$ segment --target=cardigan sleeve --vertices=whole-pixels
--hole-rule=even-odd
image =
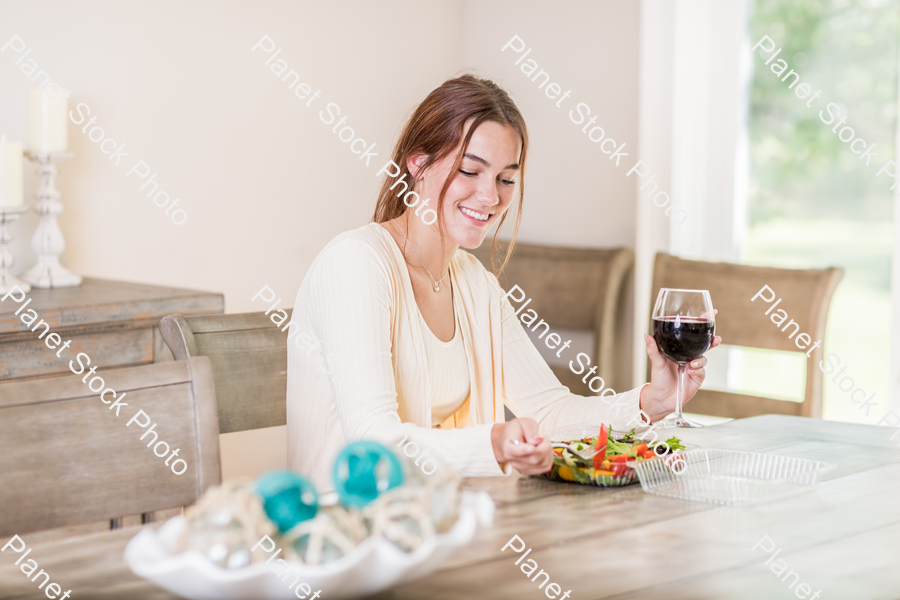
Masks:
[[[529,338],[508,299],[504,297],[501,301],[503,372],[505,403],[519,417],[532,417],[538,422],[542,432],[550,432],[557,428],[573,425],[588,424],[599,429],[601,422],[610,425],[615,429],[626,431],[636,425],[627,425],[639,412],[641,387],[606,397],[586,397],[574,394],[561,384]],[[570,361],[570,366],[578,363]]]
[[[349,440],[376,439],[393,447],[399,443],[413,442],[436,455],[442,462],[466,476],[496,476],[504,473],[494,456],[491,440],[491,423],[456,429],[437,429],[400,422],[392,358],[391,313],[402,308],[393,305],[396,297],[390,268],[374,249],[356,239],[348,238],[337,243],[321,255],[312,275],[309,308],[311,325],[321,344],[321,353],[325,357],[334,405],[345,437]]]

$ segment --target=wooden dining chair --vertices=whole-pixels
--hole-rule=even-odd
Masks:
[[[109,405],[101,402],[100,393],[90,391],[81,374],[0,384],[0,537],[88,523],[185,506],[195,501],[207,488],[221,481],[215,397],[209,359],[195,358],[190,360],[108,370],[99,369],[96,373],[115,394],[104,393]],[[171,451],[178,450],[177,458],[168,449],[161,458],[153,453],[163,451],[162,440]],[[116,399],[122,400],[118,407],[111,409]],[[126,425],[136,414],[138,419]],[[140,415],[141,409],[149,420]]]
[[[282,332],[263,312],[193,316],[172,315],[164,317],[160,323],[161,335],[177,360],[198,356],[207,356],[211,363],[216,392],[220,433],[243,431],[286,424],[287,356],[286,333]],[[286,309],[288,323],[293,309]]]
[[[501,285],[506,291],[518,285],[532,301],[528,306],[552,327],[576,330],[590,330],[594,335],[594,345],[590,364],[599,366],[597,373],[608,386],[618,390],[630,387],[623,372],[630,355],[620,351],[620,341],[628,335],[622,313],[626,280],[633,263],[633,252],[626,248],[594,249],[516,243],[510,260],[499,279]],[[597,395],[567,366],[550,365],[560,382],[574,393],[587,396]],[[486,240],[479,248],[470,251],[492,273],[490,240]],[[494,260],[499,264],[506,252],[506,243],[499,241]]]
[[[688,412],[726,417],[741,418],[771,413],[820,418],[822,411],[822,388],[823,374],[817,365],[824,355],[821,345],[810,352],[811,343],[802,351],[795,342],[800,333],[807,333],[815,341],[824,340],[828,310],[836,287],[843,276],[843,269],[835,267],[820,269],[792,269],[752,266],[721,262],[686,260],[664,253],[658,253],[655,260],[651,304],[655,301],[660,287],[709,290],[714,308],[718,310],[716,317],[716,335],[722,336],[724,344],[808,354],[804,399],[802,403],[728,392],[701,389],[685,408]],[[793,325],[785,332],[769,318],[782,308],[791,320],[799,324],[799,333]],[[766,285],[775,292],[775,299],[767,304],[760,298],[750,301]],[[765,314],[778,300],[782,299],[775,310]]]

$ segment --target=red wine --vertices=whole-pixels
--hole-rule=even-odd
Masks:
[[[689,362],[703,355],[710,347],[715,330],[714,323],[707,320],[694,317],[662,317],[653,319],[653,336],[662,354],[676,362]]]

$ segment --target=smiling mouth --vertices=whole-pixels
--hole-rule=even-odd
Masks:
[[[479,222],[487,222],[491,216],[489,214],[483,213],[478,212],[464,207],[460,207],[460,211],[467,216]]]

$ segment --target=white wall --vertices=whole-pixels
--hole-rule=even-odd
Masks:
[[[67,209],[60,219],[68,244],[64,262],[80,274],[225,292],[228,312],[254,310],[249,298],[264,283],[292,298],[317,251],[338,232],[366,223],[372,212],[378,160],[385,160],[404,114],[460,64],[460,6],[455,2],[416,4],[401,2],[358,3],[120,2],[103,2],[3,3],[0,40],[18,34],[34,50],[29,56],[73,92],[69,107],[85,101],[111,137],[127,143],[128,158],[116,169],[76,125],[69,125],[70,148],[77,157],[62,166],[59,185]],[[8,50],[0,55],[0,129],[15,139],[26,139],[28,82]],[[137,157],[150,164],[163,188],[178,197],[190,216],[184,225],[176,226],[138,190],[142,182],[125,174]],[[279,55],[322,95],[308,108],[264,64],[268,55],[249,49],[266,33],[284,50]],[[367,169],[317,116],[328,102],[336,102],[360,135],[375,146],[379,156]],[[20,269],[34,260],[17,248]],[[428,32],[418,25],[422,20],[442,23]],[[27,178],[33,190],[36,176]]]
[[[630,2],[574,2],[562,10],[535,2],[328,2],[95,1],[26,3],[0,0],[0,46],[17,34],[34,50],[28,55],[58,83],[73,90],[70,107],[84,101],[110,136],[125,144],[129,155],[117,169],[74,124],[68,130],[74,159],[62,165],[58,184],[66,208],[59,221],[68,245],[62,263],[82,275],[224,292],[227,313],[260,310],[249,298],[266,284],[291,304],[309,264],[330,238],[370,220],[378,185],[375,173],[387,157],[407,114],[432,88],[469,67],[507,87],[525,115],[532,140],[521,240],[564,245],[597,246],[634,245],[634,185],[624,177],[637,151],[637,6]],[[284,427],[222,436],[223,475],[252,474],[285,463]],[[10,50],[0,53],[0,133],[27,142],[27,99],[30,85]],[[515,33],[534,48],[530,56],[572,95],[559,109],[514,67],[515,58],[499,49]],[[309,109],[263,64],[269,55],[249,49],[265,34],[275,40],[282,59],[321,95]],[[630,154],[617,169],[567,116],[579,101],[587,102],[601,124]],[[138,189],[143,182],[125,174],[139,158],[151,166],[162,189],[179,198],[189,217],[184,225],[176,226]],[[352,127],[380,153],[367,169],[317,116],[328,102],[336,102]],[[35,263],[29,240],[38,218],[30,213],[16,229],[16,273]],[[26,169],[26,195],[30,199],[38,184],[31,164]]]
[[[567,246],[596,247],[635,246],[636,224],[635,175],[625,176],[639,157],[638,117],[640,18],[639,2],[574,2],[549,10],[546,2],[505,0],[483,3],[468,0],[465,13],[465,65],[479,69],[507,89],[525,117],[530,139],[523,218],[518,240],[527,242]],[[582,120],[576,107],[582,101],[598,119],[591,127],[602,126],[607,137],[612,137],[628,156],[620,158],[618,168],[601,149],[582,132],[585,124],[577,124],[571,119]],[[620,336],[622,342],[617,369],[625,381],[631,378],[633,299],[630,278]],[[553,82],[572,94],[563,100],[549,98],[544,91]],[[593,335],[577,338],[583,346],[575,350],[592,354]],[[522,53],[513,52],[520,44],[501,50],[516,35],[526,43]],[[530,77],[521,69],[531,58],[539,65]],[[509,222],[500,235],[509,239],[513,227]],[[552,355],[547,359],[550,364],[568,364]],[[540,69],[550,74],[549,82],[539,89],[545,78]],[[642,343],[633,352],[644,352]]]
[[[634,174],[627,180],[625,174],[636,161],[638,146],[638,51],[639,3],[606,0],[597,2],[573,2],[548,8],[547,2],[502,0],[488,3],[466,2],[465,23],[465,59],[468,66],[476,67],[508,90],[525,117],[530,138],[523,220],[519,240],[528,242],[589,247],[634,246],[635,233]],[[597,125],[603,126],[606,135],[627,144],[618,169],[609,159],[568,116],[580,101],[590,105],[591,116],[598,115]],[[571,96],[562,101],[549,99],[537,85],[545,80],[543,75],[534,83],[520,69],[531,58],[539,65],[532,78],[542,69]],[[533,50],[517,65],[513,49],[499,50],[516,34]]]

